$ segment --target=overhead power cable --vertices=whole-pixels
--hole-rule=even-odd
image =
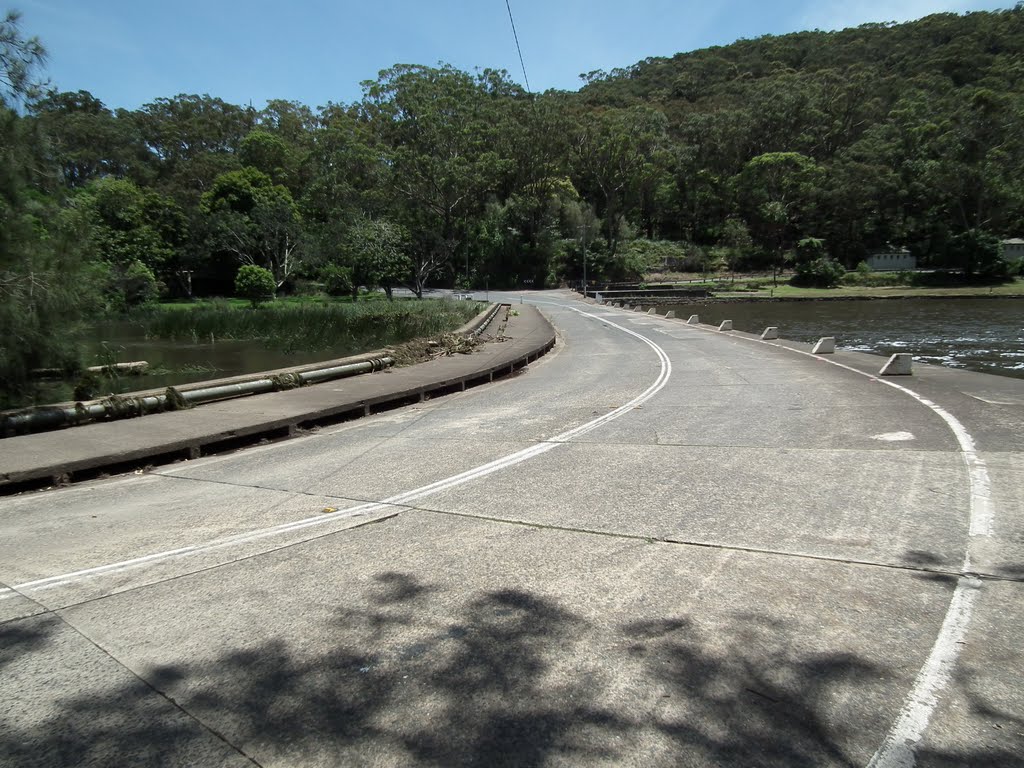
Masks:
[[[511,25],[523,73],[527,91],[532,92],[526,72],[525,64],[523,58],[510,5],[510,0],[506,0],[506,6],[508,10]]]

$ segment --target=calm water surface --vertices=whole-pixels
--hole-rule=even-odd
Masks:
[[[103,365],[113,362],[148,361],[152,373],[142,376],[124,376],[108,381],[104,387],[104,392],[123,393],[146,389],[155,389],[324,361],[356,354],[365,351],[345,344],[317,351],[282,351],[266,346],[260,341],[215,340],[196,343],[145,339],[138,325],[128,322],[103,323],[91,330],[84,342],[86,350],[83,358],[86,365]],[[72,399],[72,385],[63,383],[49,382],[41,386],[40,402],[56,402]]]
[[[778,326],[784,339],[812,342],[823,336],[835,336],[839,347],[852,350],[887,355],[897,352],[913,352],[915,360],[984,372],[1024,378],[1024,298],[970,299],[910,299],[793,302],[699,303],[657,308],[660,314],[672,308],[680,318],[699,313],[702,323],[719,324],[722,320],[732,319],[737,330],[759,333],[767,326]]]
[[[823,336],[835,336],[841,348],[887,355],[900,351],[913,351],[915,359],[955,367],[1024,378],[1024,298],[1002,299],[915,299],[852,301],[698,303],[658,308],[659,314],[673,308],[680,318],[699,313],[702,322],[717,324],[730,318],[738,330],[757,333],[770,324],[779,326],[782,338],[812,342]],[[145,360],[158,372],[141,377],[128,376],[109,382],[107,391],[122,393],[142,389],[153,389],[333,359],[362,352],[344,345],[315,352],[286,352],[269,348],[257,341],[224,341],[189,343],[142,339],[139,327],[130,323],[109,323],[96,328],[88,340],[87,364]],[[71,399],[71,385],[46,384],[40,402]]]

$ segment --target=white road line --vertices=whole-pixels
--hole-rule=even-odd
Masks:
[[[868,764],[868,768],[912,768],[916,762],[915,748],[922,738],[937,704],[939,695],[949,682],[980,591],[981,581],[970,575],[970,543],[968,545],[955,591],[933,646],[904,702],[898,717]],[[955,436],[967,470],[970,496],[969,517],[969,533],[971,537],[992,536],[994,526],[995,512],[987,466],[978,454],[975,441],[963,424],[941,406],[907,387],[825,357],[761,339],[733,335],[737,339],[763,344],[807,356],[882,383],[906,394],[933,411],[946,423]],[[687,326],[693,329],[721,335],[717,329]]]
[[[559,306],[595,319],[643,342],[654,351],[660,362],[660,371],[654,382],[639,395],[623,405],[597,418],[529,447],[450,477],[389,497],[378,502],[370,502],[328,514],[323,514],[262,529],[219,539],[203,544],[155,553],[141,557],[31,581],[0,589],[0,600],[14,597],[22,593],[36,592],[136,569],[158,563],[207,553],[324,524],[338,520],[371,513],[407,504],[486,476],[536,457],[567,443],[622,416],[651,399],[669,382],[672,370],[671,360],[662,348],[642,335],[608,320],[572,307]]]

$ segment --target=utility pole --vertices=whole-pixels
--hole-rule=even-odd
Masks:
[[[583,257],[583,295],[585,299],[587,296],[587,264],[586,260],[587,254],[586,231],[586,224],[582,224],[580,228],[582,235]]]

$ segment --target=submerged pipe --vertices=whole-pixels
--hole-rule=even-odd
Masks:
[[[367,361],[308,371],[298,374],[299,380],[304,384],[310,384],[337,378],[382,370],[393,365],[394,361],[392,357],[386,356],[381,358],[374,358]]]
[[[107,421],[133,417],[222,400],[291,389],[311,384],[382,370],[394,364],[394,359],[388,355],[363,361],[297,372],[287,372],[273,376],[237,383],[183,390],[168,388],[165,394],[112,396],[87,404],[81,402],[65,406],[46,406],[0,415],[0,437],[46,431],[98,421]],[[466,335],[479,336],[497,314],[503,304],[495,303],[483,313],[458,331]],[[134,368],[147,364],[140,362],[125,364]]]
[[[179,391],[171,388],[164,394],[140,396],[114,396],[92,403],[77,403],[67,406],[49,406],[3,415],[1,424],[3,437],[45,431],[105,420],[109,421],[160,412],[183,405],[188,406],[287,389],[381,370],[394,364],[393,358],[386,356],[355,363],[318,369],[237,383]]]

